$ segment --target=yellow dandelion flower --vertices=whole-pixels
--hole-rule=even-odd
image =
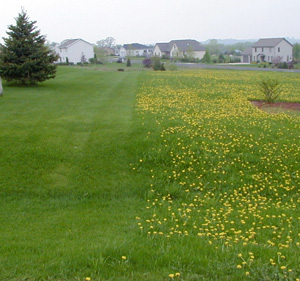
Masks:
[[[126,256],[122,256],[122,260],[126,260],[128,258]]]
[[[236,267],[239,269],[243,268],[242,267],[242,265],[237,265]]]
[[[174,276],[176,275],[172,274],[167,275],[170,277],[168,278],[174,278]]]

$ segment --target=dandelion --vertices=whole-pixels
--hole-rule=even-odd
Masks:
[[[90,281],[92,279],[90,277],[86,277],[85,279],[86,281]]]
[[[126,260],[128,258],[126,256],[122,256],[122,260]]]
[[[173,274],[172,274],[167,275],[170,276],[168,277],[173,279],[175,275]]]
[[[242,268],[242,264],[241,266],[240,264],[236,266],[236,268],[241,269]]]

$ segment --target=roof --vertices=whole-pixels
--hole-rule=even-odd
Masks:
[[[66,48],[67,48],[73,44],[78,41],[83,41],[87,43],[88,44],[92,45],[92,44],[84,40],[80,39],[67,39],[63,41],[62,42],[58,47],[59,49]]]
[[[172,47],[175,44],[181,52],[183,52],[188,51],[191,47],[193,51],[205,51],[205,49],[198,41],[189,39],[187,40],[173,40],[169,43]]]
[[[156,45],[158,46],[162,53],[163,52],[170,52],[171,48],[170,44],[168,43],[157,43]]]
[[[261,39],[252,46],[253,47],[275,47],[277,45],[283,40],[285,41],[292,46],[294,46],[284,38],[263,38],[265,39]]]
[[[152,47],[151,47],[137,43],[133,43],[131,44],[124,44],[123,47],[127,50],[132,49],[130,50],[145,49],[152,49]]]
[[[248,48],[242,52],[242,55],[252,55],[252,48]]]

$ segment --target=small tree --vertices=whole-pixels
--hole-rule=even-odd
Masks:
[[[202,57],[202,62],[205,63],[211,63],[211,58],[209,50],[207,50],[203,58]]]
[[[66,59],[66,64],[69,65],[69,60],[67,56]]]
[[[224,53],[220,53],[220,54],[218,58],[218,62],[220,63],[224,63],[225,62],[225,58],[223,54]]]
[[[8,27],[9,31],[7,33],[9,38],[3,38],[4,42],[4,45],[0,44],[0,75],[9,82],[15,82],[26,85],[27,84],[33,84],[47,80],[55,77],[56,71],[56,67],[53,62],[57,61],[59,57],[48,47],[46,45],[46,40],[44,36],[40,35],[40,31],[35,28],[35,21],[30,21],[25,11],[23,9],[16,19],[16,25],[11,25]]]
[[[152,58],[153,64],[153,70],[157,71],[160,70],[161,70],[161,65],[160,58],[158,57],[154,57]]]
[[[260,91],[264,96],[266,100],[266,101],[270,103],[275,101],[278,97],[280,94],[280,83],[277,81],[279,80],[271,79],[264,79],[259,82],[258,87]]]
[[[131,66],[131,62],[130,58],[128,58],[126,64],[127,67],[130,67]]]

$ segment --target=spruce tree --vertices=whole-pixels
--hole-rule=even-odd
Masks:
[[[46,40],[44,36],[40,35],[40,31],[35,28],[36,21],[30,21],[25,11],[23,9],[16,19],[16,25],[9,25],[7,33],[9,38],[3,38],[4,44],[0,44],[0,76],[9,82],[14,82],[26,85],[29,84],[35,84],[55,77],[56,71],[56,67],[53,63],[58,59],[58,56],[46,46]]]

